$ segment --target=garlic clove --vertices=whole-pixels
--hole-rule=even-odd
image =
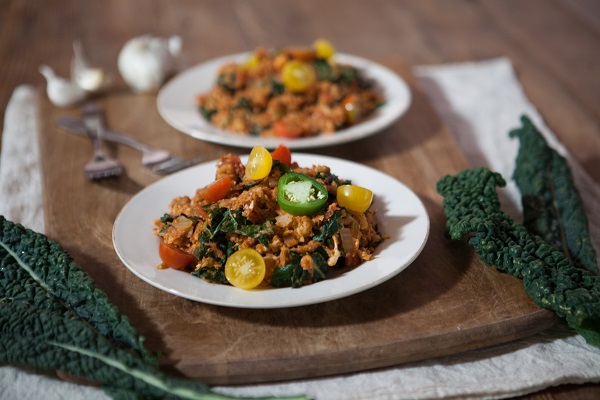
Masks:
[[[87,96],[87,92],[81,88],[78,84],[55,74],[53,69],[46,65],[41,64],[38,71],[43,75],[46,80],[46,92],[49,99],[56,107],[70,107],[84,100]]]
[[[91,93],[99,92],[107,88],[112,83],[112,77],[106,73],[103,69],[93,66],[89,61],[84,53],[82,45],[80,41],[75,41],[73,45],[74,52],[74,56],[71,63],[71,79],[79,85],[83,89]]]
[[[157,91],[168,76],[173,72],[174,66],[174,57],[179,54],[181,47],[181,39],[177,35],[167,39],[151,36],[153,35],[143,35],[129,40],[123,47],[118,56],[118,69],[125,82],[130,86],[133,91],[140,93],[153,93]]]

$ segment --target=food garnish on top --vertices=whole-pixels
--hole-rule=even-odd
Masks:
[[[222,66],[219,70],[214,89],[208,93],[198,95],[196,100],[201,114],[212,124],[221,129],[244,135],[292,139],[332,133],[360,122],[372,113],[384,100],[382,95],[374,88],[372,83],[363,77],[358,69],[352,66],[336,63],[334,47],[327,40],[319,39],[309,48],[287,47],[275,50],[257,48],[243,64],[231,63]]]
[[[231,285],[245,289],[260,287],[298,287],[326,279],[330,268],[353,267],[372,259],[376,246],[383,241],[375,216],[376,211],[371,208],[373,192],[340,178],[323,164],[305,168],[292,161],[291,151],[282,144],[271,153],[262,146],[254,147],[245,166],[237,155],[225,155],[217,162],[215,181],[197,190],[194,197],[182,196],[173,199],[166,214],[155,221],[154,233],[163,239],[158,247],[163,267],[187,270],[194,275],[211,282]]]

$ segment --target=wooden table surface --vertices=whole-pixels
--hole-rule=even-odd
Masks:
[[[80,39],[92,59],[117,77],[109,99],[99,98],[100,102],[110,109],[109,122],[118,123],[121,130],[134,131],[140,120],[146,118],[146,132],[136,134],[153,143],[163,144],[182,156],[190,156],[200,151],[210,160],[229,150],[223,146],[198,142],[183,135],[172,141],[164,138],[163,132],[170,129],[152,109],[155,99],[152,95],[137,96],[134,103],[116,71],[116,57],[126,39],[145,33],[167,36],[178,33],[183,39],[182,63],[190,66],[215,57],[248,50],[260,45],[306,44],[318,37],[328,38],[340,51],[375,60],[395,70],[410,81],[410,68],[415,65],[480,60],[501,56],[511,58],[527,95],[538,108],[549,126],[595,180],[600,181],[600,56],[599,52],[600,4],[594,0],[580,1],[557,0],[453,1],[358,1],[178,1],[104,1],[100,2],[0,0],[0,108],[4,110],[14,88],[24,83],[42,86],[44,81],[36,69],[44,62],[65,76],[68,72],[73,40]],[[64,213],[56,204],[61,198],[50,189],[58,182],[58,176],[48,173],[44,185],[49,236],[60,241],[79,261],[95,261],[58,222]],[[372,144],[367,150],[348,144],[338,148],[318,150],[322,154],[354,159],[389,172],[400,159],[392,150],[378,154]],[[525,397],[533,399],[570,399],[600,396],[600,385],[587,384],[577,386],[569,385],[550,389]],[[127,179],[106,190],[131,195],[157,178],[134,168],[132,155]],[[414,112],[404,124],[449,138],[438,120],[421,120]],[[47,138],[41,140],[43,161],[47,164],[61,159]],[[460,154],[442,155],[450,173],[464,166],[465,161]],[[424,139],[422,146],[407,155],[428,154],[435,151]],[[415,181],[416,191],[427,198],[434,198],[431,190]],[[42,100],[42,117],[60,114]],[[98,225],[111,226],[114,215],[105,215]],[[431,110],[425,98],[416,96],[420,109]],[[66,161],[75,171],[79,158],[74,156]],[[82,231],[87,220],[71,225]],[[107,279],[96,272],[94,278],[102,282]],[[61,138],[56,146],[65,145],[69,139]],[[428,210],[439,210],[435,204],[428,204]],[[90,234],[107,235],[93,230]],[[408,173],[403,181],[412,180]],[[433,176],[438,171],[425,171]],[[431,227],[439,228],[439,221]]]

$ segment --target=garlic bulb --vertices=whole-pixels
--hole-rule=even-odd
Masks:
[[[47,82],[46,88],[46,92],[49,99],[55,106],[62,107],[68,107],[77,104],[86,98],[87,92],[80,87],[77,83],[56,75],[53,69],[46,65],[41,65],[39,68],[39,72],[44,76]]]
[[[99,92],[107,88],[113,80],[103,69],[91,65],[84,53],[81,42],[77,41],[73,44],[74,56],[71,63],[71,79],[79,85],[83,89],[91,93]]]
[[[141,93],[149,93],[156,92],[167,77],[173,72],[174,66],[174,59],[179,54],[181,47],[181,39],[177,36],[173,36],[167,39],[146,35],[130,39],[123,47],[118,57],[118,68],[120,73],[127,84],[135,91]]]

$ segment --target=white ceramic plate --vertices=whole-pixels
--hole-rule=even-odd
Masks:
[[[174,128],[195,138],[220,144],[250,148],[260,144],[270,149],[276,148],[283,141],[290,149],[309,148],[334,145],[357,140],[376,133],[389,126],[405,113],[411,103],[411,93],[406,83],[394,72],[376,63],[359,57],[343,54],[336,54],[336,62],[351,65],[359,69],[365,78],[373,80],[382,92],[386,102],[363,122],[332,134],[324,134],[307,138],[291,139],[250,137],[220,130],[209,123],[199,112],[195,99],[198,94],[207,93],[212,90],[218,70],[222,65],[232,62],[242,62],[247,59],[250,53],[242,53],[214,59],[183,71],[165,84],[158,93],[157,100],[158,111],[164,120]]]
[[[157,269],[160,262],[157,249],[161,239],[152,234],[153,221],[168,211],[168,206],[173,198],[184,195],[193,196],[196,189],[214,180],[216,161],[199,165],[166,177],[143,189],[126,204],[116,219],[113,229],[113,245],[122,262],[136,275],[153,286],[178,296],[201,302],[225,306],[245,308],[279,308],[306,305],[337,299],[363,291],[390,279],[410,265],[423,249],[429,234],[429,218],[421,201],[410,189],[395,179],[374,169],[336,158],[304,154],[293,154],[294,160],[301,166],[310,166],[314,164],[328,165],[333,173],[356,184],[368,187],[375,193],[374,207],[378,210],[379,227],[387,239],[377,247],[374,260],[365,263],[354,269],[332,274],[332,278],[299,288],[272,288],[248,291],[225,285],[209,283],[186,272],[170,269]]]

